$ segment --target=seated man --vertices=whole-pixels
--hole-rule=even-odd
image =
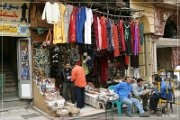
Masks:
[[[134,98],[133,98],[131,93],[132,91],[131,78],[129,77],[125,77],[125,82],[122,82],[116,85],[114,90],[116,94],[117,93],[119,96],[119,100],[123,103],[127,105],[127,115],[130,117],[132,117],[132,104],[136,104],[134,105],[138,108],[140,115],[140,117],[149,117],[149,114],[144,111],[142,106],[138,99]]]
[[[164,80],[163,81],[159,75],[157,75],[154,80],[155,80],[155,83],[160,82],[160,92],[159,92],[157,87],[154,88],[151,98],[150,99],[149,109],[150,108],[152,114],[156,112],[158,102],[160,98],[166,100],[170,100],[172,98],[172,94],[170,91],[167,95],[166,92],[166,82]],[[171,87],[169,83],[168,89],[171,89]]]
[[[140,100],[142,99],[143,103],[143,108],[146,112],[148,110],[147,105],[148,107],[148,102],[149,94],[148,90],[145,90],[145,88],[143,84],[143,79],[142,78],[138,78],[136,83],[132,84],[133,94],[134,97]]]

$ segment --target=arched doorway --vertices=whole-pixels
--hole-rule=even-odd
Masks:
[[[172,38],[176,39],[177,37],[177,25],[175,20],[177,20],[175,18],[177,17],[172,15],[170,16],[169,16],[167,20],[165,25],[163,38]]]

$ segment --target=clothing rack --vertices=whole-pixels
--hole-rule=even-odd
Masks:
[[[92,9],[93,12],[99,13],[104,15],[108,15],[106,16],[110,17],[108,16],[112,17],[125,18],[140,18],[141,16],[136,17],[132,16],[128,16],[120,15],[116,15],[104,12],[99,11],[96,9]]]

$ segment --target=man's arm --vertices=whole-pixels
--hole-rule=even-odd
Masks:
[[[114,92],[118,94],[119,89],[121,89],[122,85],[122,83],[118,83],[120,84],[115,85]]]
[[[71,74],[71,80],[72,82],[76,80],[75,79],[76,75],[75,77],[76,74],[75,71],[76,73],[75,69],[72,69]]]
[[[137,91],[137,87],[139,87],[135,84],[132,84],[132,93],[136,96],[141,96],[143,94],[143,90],[140,92]]]

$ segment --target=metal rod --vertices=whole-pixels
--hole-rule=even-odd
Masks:
[[[101,13],[99,14],[104,14],[108,16],[118,17],[122,17],[133,18],[138,18],[142,16],[135,17],[133,16],[126,16],[120,15],[116,15],[104,12],[98,11],[97,9],[93,9],[92,8],[93,12]]]

